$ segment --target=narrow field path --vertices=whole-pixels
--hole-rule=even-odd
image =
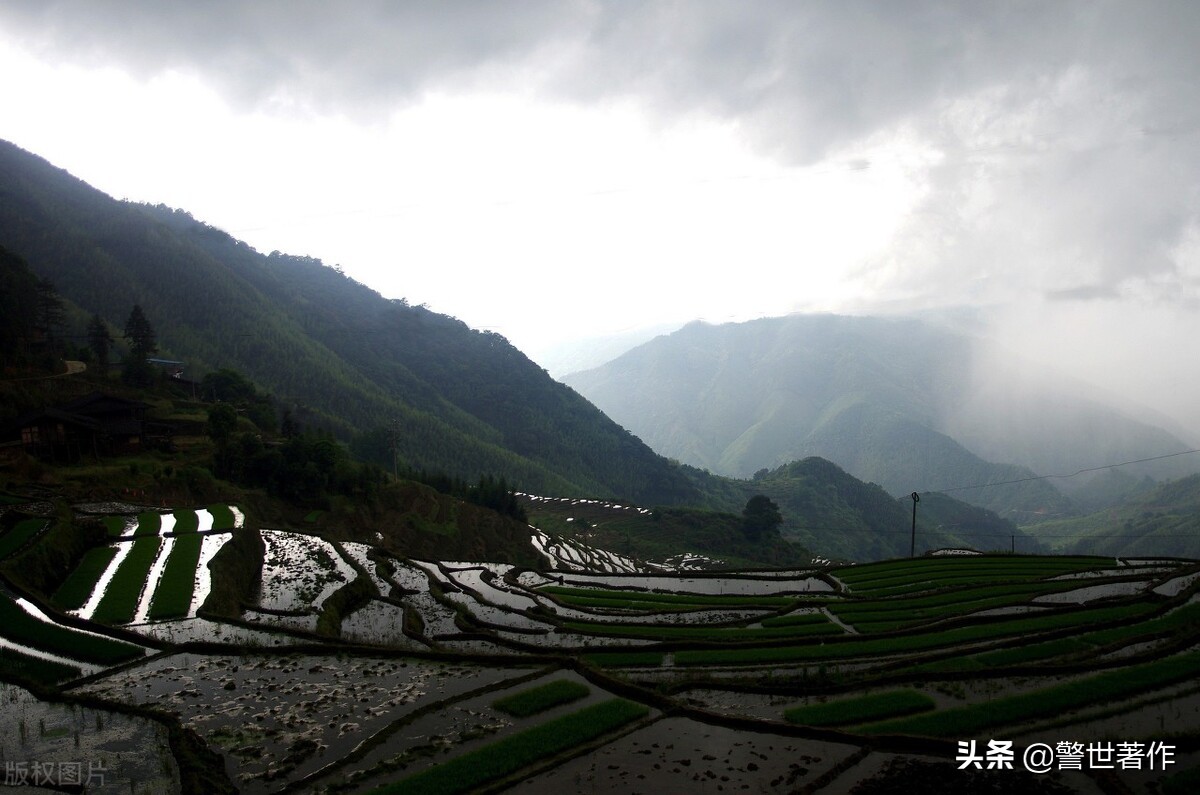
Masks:
[[[843,630],[849,634],[860,634],[854,627],[846,623],[839,618],[826,607],[822,607],[819,611],[823,614],[832,622],[843,628]]]

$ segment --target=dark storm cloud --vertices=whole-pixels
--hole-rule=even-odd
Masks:
[[[520,61],[572,20],[570,5],[538,2],[470,3],[321,2],[216,0],[205,2],[92,2],[16,1],[0,7],[0,21],[35,47],[60,59],[88,64],[117,63],[144,77],[166,69],[192,70],[217,83],[235,101],[254,104],[286,95],[323,109],[372,112],[409,99],[423,88],[453,80],[494,63]]]
[[[934,283],[940,292],[981,290],[1012,281],[1065,298],[1082,283],[1097,294],[1116,293],[1138,278],[1167,298],[1200,291],[1181,251],[1200,214],[1200,104],[1194,101],[1200,70],[1200,3],[1190,2],[679,2],[254,2],[68,2],[11,0],[0,5],[0,25],[49,57],[86,64],[116,63],[145,77],[170,68],[201,74],[234,104],[345,113],[360,120],[386,120],[390,111],[417,100],[425,91],[510,91],[581,104],[629,99],[666,125],[691,113],[733,121],[747,140],[785,165],[807,164],[840,149],[856,160],[855,146],[877,134],[904,133],[941,156],[923,175],[928,197],[886,257],[865,266],[912,292]]]
[[[787,156],[809,157],[829,146],[992,82],[1029,79],[1109,49],[1095,38],[1111,33],[1079,18],[1093,16],[1094,4],[1049,3],[843,2],[510,2],[348,3],[284,2],[118,2],[19,0],[0,9],[5,26],[65,59],[120,62],[143,75],[167,68],[195,70],[221,82],[227,92],[250,103],[285,93],[322,107],[359,111],[406,101],[421,90],[486,78],[491,69],[510,79],[516,69],[524,84],[582,101],[630,95],[668,113],[701,111],[750,121],[764,141]]]
[[[1080,63],[1114,72],[1115,89],[1143,93],[1162,91],[1166,101],[1178,105],[1179,91],[1195,77],[1198,60],[1194,44],[1200,7],[1193,3],[951,2],[613,2],[547,1],[479,2],[244,2],[240,0],[169,2],[10,0],[0,10],[2,24],[65,59],[120,62],[141,74],[168,68],[191,69],[217,79],[234,95],[253,102],[284,92],[324,107],[382,107],[411,98],[415,92],[483,78],[494,68],[510,79],[516,69],[525,84],[581,100],[630,95],[671,113],[697,110],[751,121],[782,151],[818,150],[989,85],[1033,83]],[[1142,129],[1194,132],[1194,117],[1146,119]]]

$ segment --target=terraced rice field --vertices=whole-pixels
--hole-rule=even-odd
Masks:
[[[241,513],[213,509],[113,516],[109,541],[86,554],[53,594],[0,593],[0,678],[58,683],[61,699],[80,692],[117,710],[142,710],[195,731],[216,755],[211,771],[246,792],[453,792],[510,788],[518,792],[849,791],[860,783],[884,790],[913,775],[949,792],[1020,782],[1024,791],[1101,791],[1091,775],[1115,777],[1130,792],[1153,792],[1200,761],[1200,566],[1196,562],[1009,556],[931,558],[788,571],[674,572],[530,529],[531,543],[544,557],[541,572],[483,561],[411,560],[363,542],[332,542],[306,531],[245,527]],[[996,740],[1022,747],[1038,742],[1170,744],[1171,762],[1113,771],[1054,770],[1028,782],[1018,770],[959,770],[958,743]],[[209,565],[232,532],[256,535],[265,551],[260,583],[234,621],[196,616],[211,587]],[[21,693],[30,708],[52,713],[51,702]],[[37,544],[40,530],[25,529],[19,550]],[[0,717],[0,737],[20,731],[8,716]],[[134,762],[115,774],[134,780]],[[70,681],[98,671],[85,685]],[[639,510],[605,503],[604,510]]]

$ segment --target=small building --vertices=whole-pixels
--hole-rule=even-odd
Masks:
[[[5,437],[12,440],[19,440],[23,449],[32,456],[59,462],[74,462],[85,456],[98,456],[135,452],[143,448],[146,429],[145,414],[149,406],[145,402],[94,392],[68,403],[32,412],[17,418],[9,424]]]
[[[93,392],[59,407],[62,411],[88,418],[98,423],[105,442],[105,454],[133,452],[142,447],[145,434],[145,414],[149,407],[146,403],[97,392]]]
[[[181,379],[184,372],[184,363],[180,361],[155,358],[146,358],[147,363],[163,370],[173,379]]]
[[[20,441],[22,449],[31,456],[56,462],[73,463],[85,455],[99,456],[100,452],[101,432],[99,423],[89,418],[52,408],[48,408],[17,417],[10,425],[6,437],[16,436]]]

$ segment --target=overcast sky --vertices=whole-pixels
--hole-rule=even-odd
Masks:
[[[175,205],[263,250],[318,256],[390,297],[403,297],[503,334],[532,355],[567,339],[697,318],[722,321],[799,311],[890,312],[978,306],[1007,344],[1155,406],[1200,431],[1200,2],[569,2],[135,2],[0,0],[0,134],[119,198]]]

